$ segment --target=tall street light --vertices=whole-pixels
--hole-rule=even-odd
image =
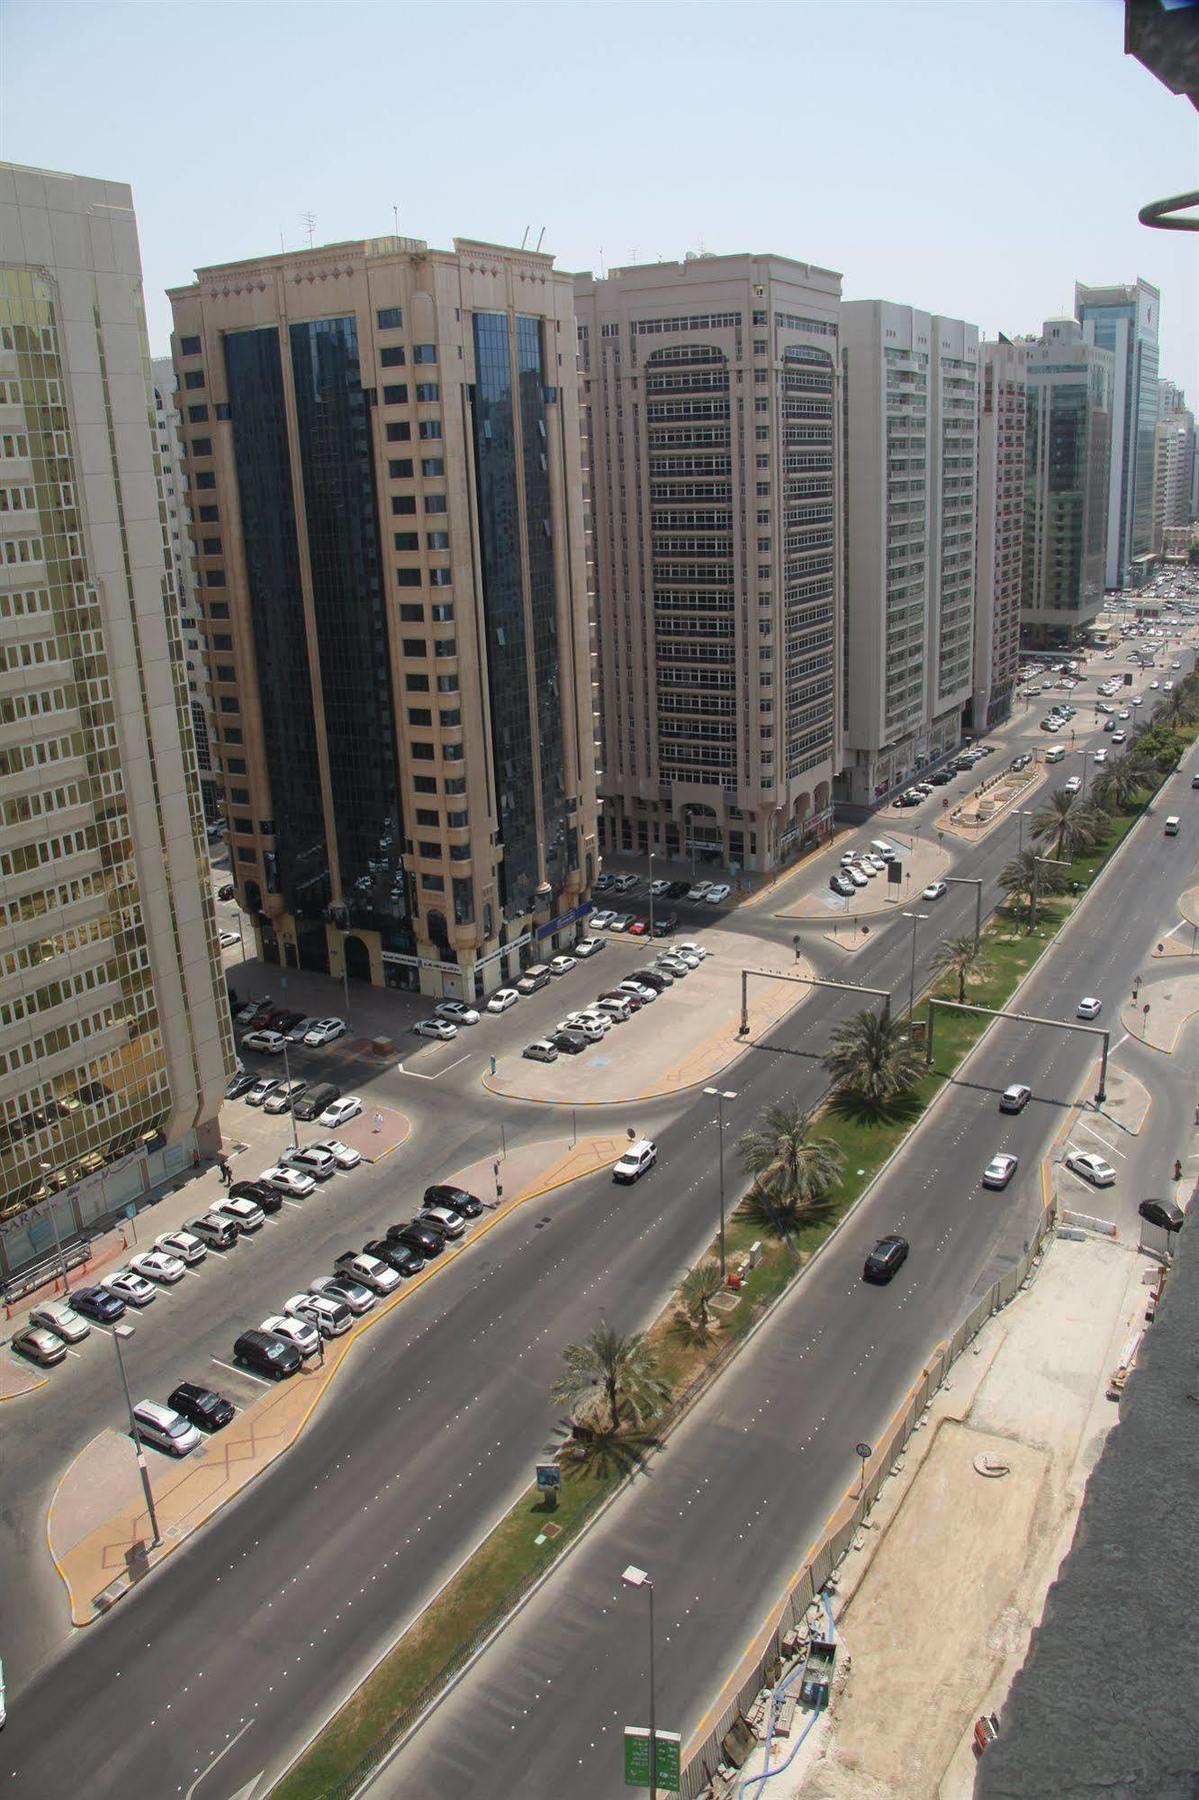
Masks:
[[[702,1090],[706,1096],[716,1098],[718,1109],[717,1123],[718,1127],[719,1205],[719,1235],[721,1276],[723,1281],[727,1272],[725,1218],[725,1196],[723,1154],[723,1102],[737,1099],[737,1092],[720,1090],[712,1085]]]
[[[630,1565],[623,1571],[621,1579],[627,1586],[647,1589],[649,1601],[649,1799],[655,1800],[657,1770],[656,1747],[656,1699],[654,1665],[654,1590],[653,1583],[648,1573],[634,1565]]]
[[[653,865],[655,858],[655,853],[651,849],[648,853],[648,867],[650,888],[649,895],[649,934],[652,941],[654,928],[654,899],[653,886],[654,882],[653,871]]]
[[[287,1042],[287,1034],[283,1033],[283,1051],[285,1074],[285,1079],[290,1093],[290,1084],[291,1080]],[[288,1110],[293,1136],[293,1148],[298,1150],[298,1130],[293,1105],[289,1103]]]
[[[60,1265],[65,1292],[69,1292],[68,1270],[54,1211],[55,1196],[47,1179],[46,1185],[49,1196],[48,1214]],[[48,1178],[53,1172],[51,1165],[45,1162],[39,1162],[39,1168]]]
[[[903,917],[912,921],[912,929],[908,1017],[910,1022],[914,1012],[914,990],[915,976],[916,942],[918,923],[927,921],[929,915],[904,911]]]
[[[120,1375],[128,1410],[131,1434],[134,1442],[144,1495],[152,1530],[152,1547],[156,1547],[162,1542],[144,1449],[134,1413],[125,1367],[122,1348],[122,1340],[134,1336],[134,1326],[127,1324],[115,1324],[112,1329],[111,1335],[115,1346]]]
[[[1014,812],[1019,822],[1019,831],[1018,852],[1022,852],[1023,846],[1024,822],[1025,818],[1031,818],[1035,816],[1033,809],[1018,810]]]

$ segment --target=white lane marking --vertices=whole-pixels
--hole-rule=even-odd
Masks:
[[[1089,1120],[1081,1120],[1078,1128],[1087,1130],[1099,1141],[1103,1143],[1107,1150],[1119,1157],[1124,1158],[1127,1153],[1118,1149],[1115,1144],[1091,1125]]]
[[[191,1800],[197,1789],[220,1760],[231,1750],[250,1728],[254,1722],[251,1718],[211,1760],[186,1791],[184,1800]],[[249,1800],[266,1770],[257,1775],[234,1796],[231,1800]]]
[[[398,1062],[396,1066],[397,1071],[411,1078],[432,1081],[439,1079],[469,1059],[469,1053],[440,1069],[437,1073],[429,1075],[407,1070],[402,1062]]]
[[[238,1376],[242,1376],[265,1387],[274,1387],[275,1383],[255,1375],[249,1371],[236,1365],[232,1365],[212,1355],[210,1359],[217,1365]]]

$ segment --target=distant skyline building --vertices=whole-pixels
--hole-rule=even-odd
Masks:
[[[1027,385],[1025,372],[1027,346],[1002,339],[980,346],[979,458],[973,727],[978,734],[993,728],[1010,714],[1020,658]]]
[[[832,831],[832,784],[840,759],[841,478],[838,335],[840,275],[774,255],[736,254],[615,269],[603,280],[581,273],[574,283],[597,630],[603,849],[739,870],[770,870]]]
[[[421,241],[385,236],[199,269],[195,283],[170,292],[196,557],[198,630],[206,638],[214,701],[213,759],[223,787],[233,878],[267,961],[473,1002],[573,940],[596,866],[592,701],[571,280],[545,255],[457,239],[453,251],[430,250]]]
[[[1040,340],[1025,341],[1027,389],[1022,621],[1025,640],[1030,648],[1064,648],[1079,641],[1102,610],[1108,521],[1113,355],[1090,342],[1077,320],[1047,320]]]
[[[137,233],[130,187],[121,183],[4,164],[0,166],[0,1211],[0,1275],[55,1251],[50,1209],[62,1240],[109,1221],[220,1144],[218,1113],[233,1055],[231,1023],[219,958],[157,449]]]
[[[874,806],[915,771],[961,741],[964,716],[974,693],[975,539],[977,522],[979,347],[977,327],[886,300],[848,302],[841,309],[846,481],[846,572],[844,674],[844,766],[837,790],[840,799],[857,808]]]
[[[1154,529],[1153,542],[1155,554],[1161,554],[1166,530],[1173,527],[1189,525],[1193,518],[1193,492],[1195,477],[1196,435],[1194,414],[1186,407],[1185,394],[1172,382],[1158,381],[1158,420],[1155,431]]]
[[[1105,286],[1075,285],[1075,315],[1083,328],[1084,339],[1113,355],[1111,402],[1111,442],[1104,581],[1109,590],[1139,582],[1150,569],[1153,552],[1154,473],[1155,427],[1157,422],[1160,303],[1160,291],[1139,277],[1134,284]]]
[[[210,700],[205,657],[206,647],[198,635],[195,613],[195,590],[189,526],[183,488],[183,450],[176,404],[174,367],[170,357],[153,359],[151,365],[158,447],[163,491],[168,516],[170,565],[179,606],[190,709],[206,820],[215,819],[219,810],[211,756]]]

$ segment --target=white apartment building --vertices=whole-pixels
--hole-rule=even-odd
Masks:
[[[844,759],[837,797],[848,805],[867,809],[959,743],[974,684],[975,538],[977,518],[979,348],[977,327],[884,300],[847,302],[841,310],[845,448],[845,541]]]
[[[205,646],[198,634],[195,585],[189,541],[190,529],[183,484],[183,445],[177,401],[174,366],[169,356],[151,360],[155,418],[163,493],[168,515],[170,563],[179,604],[189,702],[205,816],[209,821],[219,814],[220,804],[211,755],[211,708]]]
[[[980,735],[1009,717],[1019,664],[1025,466],[1026,346],[1003,339],[980,346],[978,493],[978,524],[976,540],[976,601],[972,727]]]
[[[0,1274],[29,1265],[64,1240],[111,1219],[220,1144],[218,1112],[234,1051],[218,951],[157,454],[136,224],[128,185],[0,164]]]
[[[841,479],[838,335],[840,275],[778,256],[739,254],[612,270],[606,279],[577,276],[575,290],[592,595],[597,633],[597,730],[601,745],[601,848],[740,871],[771,869],[828,835],[832,825],[832,781],[839,763]]]
[[[1158,419],[1155,434],[1153,547],[1155,554],[1162,554],[1164,534],[1168,528],[1190,524],[1193,516],[1192,498],[1195,470],[1196,440],[1194,415],[1186,406],[1185,395],[1173,382],[1158,381]]]

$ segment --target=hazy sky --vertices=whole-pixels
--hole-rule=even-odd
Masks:
[[[1024,333],[1072,308],[1073,284],[1147,279],[1162,288],[1162,374],[1180,382],[1199,406],[1199,294],[1194,236],[1143,229],[1135,216],[1143,203],[1196,186],[1197,114],[1124,54],[1122,0],[973,0],[710,4],[703,0],[548,0],[542,4],[307,4],[300,0],[122,4],[5,0],[0,18],[0,154],[4,159],[130,181],[137,207],[153,350],[166,351],[170,324],[163,288],[190,280],[195,266],[303,246],[310,211],[318,242],[391,233],[396,206],[400,232],[446,248],[454,235],[518,244],[526,227],[570,270],[680,257],[687,249],[775,251],[842,271],[845,297],[884,296],[976,322],[987,335]]]

